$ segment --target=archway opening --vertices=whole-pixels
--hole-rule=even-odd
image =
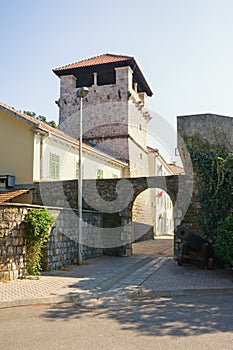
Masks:
[[[164,189],[158,188],[149,188],[137,195],[132,208],[132,218],[135,240],[132,244],[132,250],[134,255],[148,255],[156,257],[164,256],[169,257],[173,256],[173,240],[174,226],[173,203],[170,197]]]
[[[153,197],[154,203],[153,201],[154,209],[154,222],[155,220],[154,229],[154,235],[155,237],[168,236],[173,236],[174,232],[174,212],[173,203],[170,197],[167,192],[160,188],[156,188],[153,190]]]

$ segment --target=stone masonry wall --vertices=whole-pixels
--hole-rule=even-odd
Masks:
[[[192,160],[185,145],[184,139],[187,138],[198,135],[202,139],[206,141],[215,148],[220,145],[224,146],[231,152],[233,152],[233,118],[214,114],[200,114],[198,115],[193,115],[179,116],[177,119],[178,143],[179,151],[183,164],[184,168],[186,174],[192,174],[193,178],[193,192],[192,199],[185,217],[184,220],[188,226],[195,232],[199,232],[200,234],[201,229],[198,225],[197,218],[202,209],[200,204],[197,187],[198,175],[192,165]]]
[[[90,85],[88,94],[83,100],[83,140],[99,148],[121,160],[129,161],[131,156],[127,142],[130,136],[146,151],[146,125],[147,119],[146,102],[146,98],[145,94],[135,92],[132,86],[133,73],[130,67],[115,68],[116,74],[116,83],[108,85]],[[76,90],[75,77],[71,75],[69,76],[62,76],[60,80],[61,82],[59,105],[59,128],[74,138],[79,138],[79,125],[80,99],[75,96]],[[121,146],[124,142],[124,147]]]
[[[24,278],[26,275],[26,242],[23,222],[25,217],[29,210],[39,208],[36,206],[13,204],[0,204],[0,281],[5,281],[14,280],[18,278]],[[50,209],[49,210],[56,218],[56,222],[50,234],[50,239],[43,251],[43,258],[42,265],[44,270],[52,270],[72,264],[77,263],[78,257],[78,218],[76,214],[73,210]],[[90,258],[103,255],[103,248],[99,246],[95,240],[96,228],[103,226],[103,215],[99,213],[94,213],[87,210],[83,212],[83,241],[89,245],[82,244],[82,255],[84,260]]]
[[[104,85],[100,86],[94,85],[90,87],[88,94],[83,100],[83,135],[87,137],[92,135],[92,131],[103,125],[109,126],[118,123],[124,127],[128,125],[128,113],[127,108],[128,94],[128,87],[121,84],[112,84],[110,85]],[[80,103],[80,99],[76,97],[76,88],[74,83],[75,77],[71,76],[66,76],[60,78],[61,84],[59,106],[59,127],[68,134],[76,138],[79,138],[79,123]],[[119,125],[117,132],[119,134],[127,134],[128,130],[122,130]]]
[[[1,205],[0,208],[0,281],[7,281],[19,278],[25,277],[26,273],[26,245],[22,223],[27,212],[27,209],[23,207],[19,207],[12,205]]]
[[[233,118],[219,115],[211,114],[201,114],[199,115],[193,115],[181,116],[177,117],[178,144],[179,151],[184,167],[185,173],[188,174],[192,172],[193,170],[192,166],[190,166],[190,160],[188,152],[183,141],[183,137],[191,137],[197,135],[204,140],[208,141],[213,146],[219,145],[223,145],[231,152],[233,152]]]
[[[83,224],[84,236],[83,244],[89,246],[101,247],[105,248],[108,246],[114,247],[114,243],[120,247],[124,246],[124,242],[131,241],[138,238],[135,233],[132,221],[133,216],[132,212],[135,200],[140,193],[147,189],[154,188],[160,188],[168,193],[174,205],[174,226],[178,225],[185,214],[190,204],[193,191],[192,185],[193,181],[191,176],[163,176],[147,177],[115,179],[87,180],[83,180],[83,209],[93,211],[94,215],[103,215],[103,221],[90,226]],[[72,181],[39,183],[35,184],[34,195],[34,203],[55,206],[60,205],[77,209],[77,180],[70,180]],[[73,223],[77,222],[75,215]],[[59,196],[59,190],[63,189]],[[68,222],[73,222],[70,218]],[[42,188],[42,195],[40,190]]]
[[[131,177],[144,176],[148,176],[149,172],[148,167],[147,140],[147,123],[149,119],[149,114],[146,109],[147,95],[144,93],[137,93],[137,87],[133,88],[133,72],[130,67],[125,67],[115,68],[116,80],[115,84],[103,85],[93,85],[89,87],[89,91],[87,95],[83,100],[83,140],[100,149],[114,157],[123,161],[129,164],[129,168],[125,175]],[[71,75],[60,77],[61,84],[59,104],[60,109],[59,122],[59,128],[68,134],[79,139],[80,99],[75,97],[76,89],[76,78]],[[150,225],[155,221],[152,218],[154,212],[151,205],[151,195],[148,190],[136,202],[134,206],[135,213],[134,218],[143,224]],[[145,203],[147,203],[147,216],[140,215],[145,207]]]
[[[78,217],[73,211],[67,210],[57,211],[57,219],[55,225],[52,230],[50,234],[50,239],[46,247],[43,252],[44,255],[43,260],[43,270],[55,270],[61,267],[68,266],[72,264],[76,264],[78,260]],[[84,260],[95,257],[103,255],[103,249],[95,246],[94,242],[88,246],[86,245],[82,245],[82,257]],[[86,224],[87,221],[90,227],[94,227],[102,225],[103,218],[101,214],[95,213],[88,211],[83,211],[83,220]],[[87,233],[85,231],[85,225],[83,225],[83,236],[87,236]],[[89,236],[92,236],[89,228]]]

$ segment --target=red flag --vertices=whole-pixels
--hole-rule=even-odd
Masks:
[[[163,191],[159,192],[156,196],[157,198],[161,198],[161,197],[163,193]]]

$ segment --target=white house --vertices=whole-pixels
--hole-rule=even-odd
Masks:
[[[0,173],[0,182],[1,192],[5,192],[0,199],[1,201],[13,200],[16,196],[18,201],[25,200],[30,202],[29,197],[25,198],[17,197],[29,192],[29,191],[35,181],[78,179],[79,141],[67,135],[63,132],[37,120],[0,102],[0,146],[1,150]],[[83,159],[82,170],[84,179],[122,177],[126,164],[84,143],[83,144]],[[7,180],[14,178],[14,186],[7,186]],[[5,195],[9,192],[8,196]]]
[[[161,235],[172,234],[174,229],[173,216],[173,204],[171,199],[169,195],[163,190],[159,188],[151,190],[152,206],[154,210],[153,216],[154,218],[154,232],[156,236]],[[174,175],[173,169],[169,165],[160,154],[158,149],[154,149],[148,146],[148,152],[149,166],[150,176],[167,176]]]

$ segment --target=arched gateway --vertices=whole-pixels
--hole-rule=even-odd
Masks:
[[[150,188],[160,188],[168,193],[173,203],[174,209],[174,226],[177,226],[186,213],[191,200],[193,187],[192,176],[178,175],[172,176],[164,176],[112,179],[88,180],[83,180],[83,205],[84,211],[83,220],[83,235],[81,244],[85,246],[104,249],[105,253],[124,256],[130,255],[132,251],[131,243],[144,234],[146,232],[138,232],[135,228],[135,224],[132,220],[132,212],[133,204],[137,196],[142,192]],[[77,232],[77,212],[75,211],[78,202],[77,191],[77,180],[66,181],[44,182],[37,183],[34,192],[34,203],[49,206],[56,206],[67,208],[58,216],[60,217],[58,225],[60,230],[74,239]]]
[[[187,212],[192,197],[193,185],[193,176],[175,175],[172,176],[166,176],[144,177],[121,179],[114,179],[94,181],[88,180],[84,181],[84,208],[91,210],[96,210],[104,213],[103,218],[103,226],[104,230],[102,238],[105,242],[104,247],[109,252],[118,255],[127,255],[131,254],[131,243],[147,232],[139,232],[135,228],[136,223],[132,222],[132,210],[135,199],[142,192],[151,188],[160,188],[166,192],[170,197],[173,203],[174,209],[174,228],[178,225]],[[111,231],[114,237],[111,237]],[[107,229],[114,229],[109,231]],[[114,248],[114,241],[116,245]],[[108,243],[108,238],[110,242]]]
[[[208,114],[202,115],[182,116],[178,118],[178,146],[180,154],[184,167],[186,175],[124,178],[120,179],[88,180],[83,180],[83,207],[86,211],[83,216],[84,220],[83,225],[83,238],[81,244],[99,249],[100,248],[112,254],[121,255],[131,255],[131,242],[136,239],[135,235],[134,224],[132,221],[132,209],[135,198],[142,192],[150,188],[160,188],[168,193],[173,203],[174,209],[174,228],[178,225],[183,217],[189,227],[195,232],[197,231],[196,220],[201,210],[201,206],[198,196],[197,183],[196,178],[199,175],[193,171],[192,166],[187,149],[184,144],[183,140],[198,134],[201,139],[207,140],[214,147],[219,144],[224,145],[232,153],[233,145],[232,132],[233,118],[229,117]],[[71,181],[66,181],[42,182],[35,184],[34,195],[34,204],[40,204],[50,206],[57,206],[68,209],[63,210],[60,219],[60,229],[64,234],[72,239],[77,235],[77,215],[73,209],[77,209],[78,197],[78,184],[76,179]]]

